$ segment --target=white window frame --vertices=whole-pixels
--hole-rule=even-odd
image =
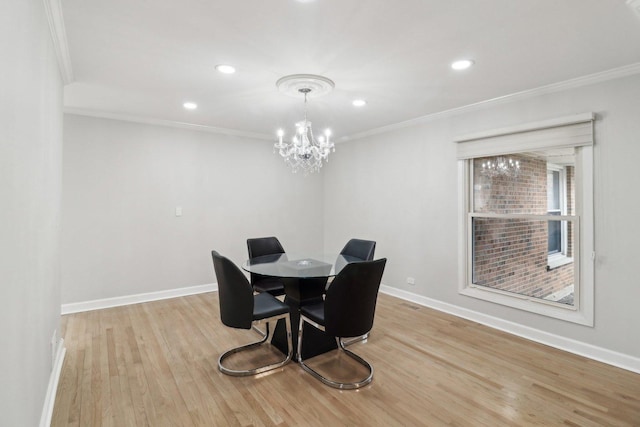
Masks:
[[[561,226],[561,247],[560,252],[547,255],[547,265],[549,269],[554,269],[573,262],[573,258],[567,256],[568,244],[568,221],[562,221]],[[560,216],[565,216],[567,213],[567,198],[566,191],[567,187],[566,166],[556,164],[552,163],[548,163],[547,168],[548,173],[551,171],[559,173],[559,186]]]
[[[491,141],[488,152],[484,153],[482,147],[474,148],[472,154],[458,160],[459,216],[459,294],[570,322],[590,326],[594,326],[594,274],[595,256],[594,243],[593,168],[593,145],[575,146],[575,213],[571,216],[553,216],[554,219],[560,219],[574,222],[574,305],[572,306],[493,289],[485,286],[479,286],[472,283],[472,246],[471,225],[473,216],[488,216],[487,214],[475,215],[472,209],[473,195],[471,179],[473,175],[473,158],[492,155],[501,150],[499,141]],[[593,114],[583,115],[537,123],[489,132],[488,136],[506,134],[510,132],[527,132],[546,128],[551,124],[555,126],[573,122],[577,119],[593,121]],[[525,219],[544,219],[544,216],[536,215],[531,216],[514,214],[510,215],[495,214],[496,217],[511,217]],[[503,154],[516,153],[520,151],[507,144],[501,149]],[[458,143],[482,138],[482,134],[457,139]]]

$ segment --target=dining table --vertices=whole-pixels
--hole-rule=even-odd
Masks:
[[[348,263],[364,261],[356,257],[340,254],[279,253],[252,258],[245,261],[242,266],[243,270],[251,273],[273,278],[277,278],[284,284],[285,294],[284,302],[290,307],[290,314],[292,330],[293,356],[297,361],[299,312],[300,307],[321,302],[327,286],[331,278],[337,275]],[[302,358],[306,359],[336,349],[337,345],[335,338],[318,329],[305,324],[303,335],[304,342]],[[281,319],[277,324],[270,343],[286,355],[287,345],[285,322]]]

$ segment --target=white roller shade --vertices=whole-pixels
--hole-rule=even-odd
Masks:
[[[517,153],[556,148],[566,148],[593,145],[593,124],[594,116],[592,112],[558,119],[490,131],[456,138],[458,159],[466,159],[489,156]]]

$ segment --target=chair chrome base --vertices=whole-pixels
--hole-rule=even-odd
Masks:
[[[358,342],[365,341],[369,338],[369,333],[367,333],[361,336],[350,338],[343,340],[345,346],[349,346],[350,345]]]
[[[261,335],[262,340],[228,350],[221,355],[218,360],[218,369],[225,374],[233,376],[246,376],[259,374],[267,371],[281,367],[290,362],[293,352],[291,325],[289,313],[256,321],[252,325],[252,329]],[[285,318],[288,349],[288,353],[283,361],[246,370],[235,370],[223,366],[223,361],[233,354],[246,350],[257,347],[267,342],[271,335],[270,331],[269,322],[278,320]],[[266,323],[266,332],[263,332],[255,326],[261,323]]]
[[[348,344],[344,342],[342,338],[336,337],[336,341],[338,345],[338,351],[342,351],[347,355],[368,369],[369,375],[365,378],[355,382],[349,382],[345,383],[336,381],[325,377],[304,363],[302,356],[302,343],[303,329],[304,321],[323,331],[325,330],[324,326],[314,322],[305,316],[301,314],[299,325],[297,353],[297,358],[300,365],[304,370],[325,384],[338,389],[358,389],[372,382],[373,374],[373,367],[365,360],[356,354],[345,348],[345,346],[366,338],[368,334],[348,340]]]

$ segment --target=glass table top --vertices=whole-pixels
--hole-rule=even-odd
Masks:
[[[364,260],[355,257],[336,254],[321,254],[317,255],[285,253],[281,254],[268,255],[254,258],[248,260],[243,263],[242,267],[245,271],[266,276],[290,278],[309,278],[332,277],[338,274],[348,263],[362,261]]]

